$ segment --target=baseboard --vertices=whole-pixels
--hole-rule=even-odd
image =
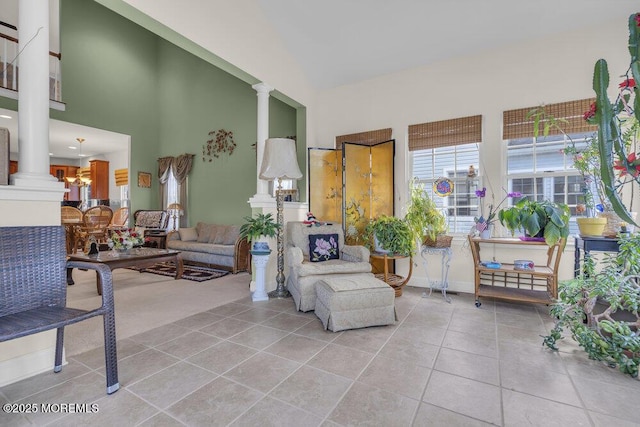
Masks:
[[[27,354],[0,362],[0,387],[4,386],[41,373],[49,371],[53,372],[55,355],[55,347],[47,348],[42,350]]]

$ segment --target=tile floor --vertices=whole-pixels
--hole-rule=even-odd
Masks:
[[[119,341],[119,377],[122,388],[110,397],[105,394],[102,347],[70,357],[61,374],[45,373],[0,389],[0,403],[95,403],[100,411],[86,414],[42,413],[19,415],[0,413],[0,426],[46,425],[59,426],[219,426],[336,426],[359,425],[384,426],[475,426],[486,425],[631,426],[640,424],[640,382],[591,360],[571,341],[562,344],[562,352],[554,353],[542,348],[540,336],[552,325],[546,307],[486,301],[476,309],[471,295],[454,295],[449,305],[438,295],[422,299],[422,289],[406,287],[404,295],[395,300],[399,319],[395,325],[332,333],[324,331],[314,313],[296,313],[291,299],[254,303],[246,297]]]

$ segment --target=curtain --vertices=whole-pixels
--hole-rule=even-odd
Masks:
[[[167,183],[169,179],[169,173],[173,174],[177,182],[177,187],[178,198],[177,202],[181,204],[183,209],[183,214],[180,218],[180,227],[186,227],[188,224],[188,183],[187,178],[192,168],[195,155],[186,153],[175,157],[170,156],[164,157],[158,159],[158,175],[160,183],[160,194],[161,206],[165,207],[168,206],[168,192]]]

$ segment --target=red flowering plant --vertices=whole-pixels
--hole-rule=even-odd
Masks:
[[[503,189],[507,195],[496,205],[492,202],[488,206],[488,211],[485,217],[484,201],[487,189],[484,187],[480,190],[476,190],[475,193],[480,200],[479,204],[480,208],[480,216],[474,217],[474,220],[476,224],[476,230],[480,232],[484,231],[489,226],[493,224],[496,220],[496,216],[502,204],[509,198],[517,198],[521,197],[521,192],[507,192]],[[492,199],[494,199],[493,194],[492,195]]]
[[[640,121],[640,89],[636,82],[640,82],[640,13],[630,15],[628,22],[629,33],[628,48],[631,58],[630,65],[625,75],[625,79],[619,84],[619,91],[614,103],[610,101],[607,92],[609,84],[609,74],[607,62],[603,59],[598,60],[595,65],[593,79],[593,88],[596,94],[596,103],[585,115],[586,120],[598,126],[597,137],[597,145],[600,164],[600,175],[608,203],[623,221],[636,224],[629,213],[632,207],[631,202],[628,209],[622,201],[621,194],[622,188],[630,188],[632,196],[635,185],[640,185],[640,159],[638,159],[638,140],[640,133],[638,122]]]

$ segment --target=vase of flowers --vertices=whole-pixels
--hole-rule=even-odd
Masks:
[[[118,230],[113,230],[108,238],[107,243],[110,249],[121,251],[126,251],[135,247],[142,246],[144,242],[144,238],[139,233],[132,229],[120,229]]]
[[[506,192],[505,190],[506,195],[498,204],[490,203],[485,216],[485,207],[484,200],[486,197],[486,187],[484,187],[480,190],[475,191],[476,196],[480,199],[479,203],[480,209],[480,216],[474,217],[475,224],[475,228],[482,239],[489,239],[492,235],[497,214],[501,206],[508,198],[521,197],[521,192]],[[493,193],[492,195],[492,201],[494,198]]]

